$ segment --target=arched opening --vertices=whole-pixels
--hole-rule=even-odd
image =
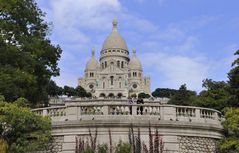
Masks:
[[[118,93],[117,96],[118,97],[120,98],[124,95],[122,93]]]
[[[105,82],[103,82],[103,89],[105,89]]]
[[[113,85],[113,81],[114,77],[112,76],[110,76],[110,81],[112,86]]]
[[[109,97],[113,98],[114,96],[114,94],[113,93],[109,93],[108,97]]]
[[[124,68],[124,62],[122,60],[121,64],[121,68]]]
[[[120,61],[117,61],[117,67],[120,67]]]
[[[104,97],[107,96],[103,93],[101,93],[99,97]]]
[[[105,61],[105,66],[104,66],[106,69],[107,65],[107,61]]]

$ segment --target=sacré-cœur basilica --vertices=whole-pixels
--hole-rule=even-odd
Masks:
[[[143,103],[129,103],[128,97],[142,93],[150,94],[150,78],[144,76],[142,66],[136,54],[136,50],[134,48],[130,59],[127,44],[117,30],[117,21],[114,19],[112,32],[105,40],[101,51],[99,62],[95,57],[95,50],[92,48],[92,55],[86,65],[84,76],[78,79],[78,84],[84,88],[93,95],[92,98],[79,98],[51,99],[49,107],[39,108],[32,110],[38,114],[51,117],[52,121],[52,135],[54,139],[51,145],[50,153],[79,153],[82,148],[87,144],[94,148],[96,146],[100,144],[104,144],[108,145],[108,152],[112,153],[119,141],[130,143],[135,153],[139,153],[152,152],[152,148],[157,153],[157,148],[166,153],[216,153],[216,147],[217,143],[223,136],[223,128],[221,123],[223,119],[220,112],[216,110],[207,108],[188,106],[171,105],[167,104],[168,99],[151,97],[143,100]]]

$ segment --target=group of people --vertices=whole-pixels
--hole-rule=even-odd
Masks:
[[[137,98],[139,99],[133,98],[129,98],[128,103],[131,104],[144,104],[144,102],[142,98]],[[143,115],[143,106],[138,106],[137,109],[137,115],[140,115],[138,114]],[[132,116],[132,106],[130,106],[130,113]]]

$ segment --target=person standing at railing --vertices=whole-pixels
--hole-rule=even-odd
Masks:
[[[143,115],[143,106],[139,106],[138,108],[137,106],[137,115],[140,115],[138,114]],[[144,104],[144,102],[142,98],[140,98],[137,100],[137,104],[142,104],[140,105]]]

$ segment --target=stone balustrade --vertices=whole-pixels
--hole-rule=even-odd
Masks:
[[[185,122],[204,123],[217,124],[221,124],[221,114],[219,111],[212,109],[197,107],[184,106],[170,105],[166,105],[158,103],[133,104],[129,104],[126,102],[113,102],[108,101],[103,103],[93,102],[78,102],[80,103],[72,102],[66,103],[65,106],[55,106],[43,108],[33,109],[33,111],[40,115],[46,116],[47,115],[51,117],[53,122],[62,121],[75,120],[79,120],[86,117],[86,120],[93,117],[97,120],[108,118],[106,119],[110,120],[112,116],[113,120],[117,120],[117,116],[121,119],[123,118],[120,116],[128,116],[125,120],[133,118],[137,120],[137,116],[139,116],[138,119],[147,119],[147,115],[152,117],[149,119],[155,119],[165,121],[180,121]]]

